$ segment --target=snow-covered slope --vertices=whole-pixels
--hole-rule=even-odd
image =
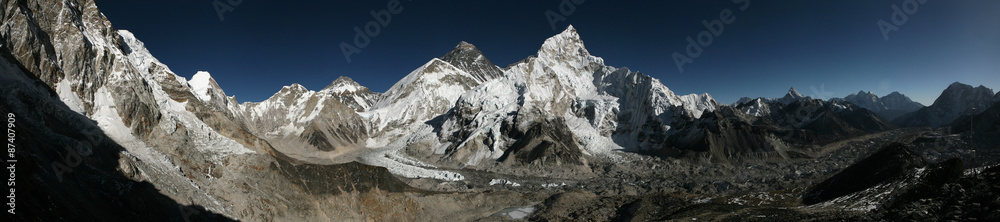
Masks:
[[[320,93],[329,94],[335,99],[359,112],[366,111],[371,108],[374,104],[376,102],[382,98],[382,94],[374,92],[354,81],[350,77],[343,76],[339,77],[326,87],[320,91]]]
[[[405,133],[406,128],[414,124],[421,124],[448,111],[454,104],[461,94],[482,83],[477,77],[458,68],[453,65],[438,58],[434,58],[412,72],[392,86],[388,91],[384,93],[384,97],[367,111],[360,114],[368,117],[373,125],[373,132],[379,135],[381,140],[376,144],[383,144]]]
[[[4,2],[3,28],[0,27],[2,46],[19,49],[12,51],[11,56],[37,78],[54,89],[61,99],[79,113],[85,114],[99,126],[99,131],[120,146],[120,164],[134,165],[135,172],[142,171],[133,180],[149,181],[165,195],[181,203],[201,205],[210,210],[231,216],[230,206],[220,203],[216,198],[219,193],[203,187],[228,183],[220,180],[218,184],[194,179],[205,174],[190,169],[211,166],[216,168],[228,165],[228,160],[257,154],[266,144],[251,134],[241,134],[243,126],[232,122],[225,108],[218,109],[196,97],[194,91],[184,78],[177,76],[150,54],[131,32],[115,30],[92,1]],[[113,147],[92,147],[96,149],[113,149]],[[57,130],[70,131],[74,128]]]
[[[740,111],[746,114],[757,117],[767,116],[770,115],[770,108],[768,103],[762,98],[758,98],[746,101],[735,106],[740,109]]]
[[[356,108],[363,108],[363,105],[371,103],[353,92],[367,88],[352,86],[345,83],[345,85],[337,84],[318,92],[309,90],[298,84],[294,84],[284,87],[268,99],[258,103],[244,103],[240,105],[241,115],[254,134],[259,135],[269,141],[277,150],[297,159],[318,163],[327,163],[348,151],[365,146],[364,142],[368,137],[367,122],[357,114]],[[345,104],[341,100],[354,102],[355,108]]]
[[[569,140],[551,143],[561,144],[556,149],[575,147],[585,154],[601,154],[616,149],[645,149],[662,142],[669,133],[671,123],[675,117],[682,116],[697,118],[704,110],[713,111],[717,105],[708,94],[677,96],[657,80],[624,68],[620,69],[604,65],[603,59],[589,54],[576,30],[571,25],[563,32],[546,40],[535,57],[531,57],[507,68],[502,77],[485,83],[461,95],[456,104],[443,118],[436,136],[440,140],[428,143],[439,144],[421,152],[445,156],[444,161],[468,165],[475,165],[488,160],[498,159],[509,151],[508,147],[522,141],[537,139],[542,141],[557,140]],[[538,138],[523,138],[539,126],[544,126],[544,131],[556,132],[560,129],[570,129],[568,137],[559,133],[542,135]]]

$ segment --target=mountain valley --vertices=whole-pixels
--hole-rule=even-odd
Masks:
[[[666,86],[672,83],[627,68],[610,66],[586,49],[582,37],[573,26],[543,41],[536,53],[503,68],[495,64],[474,45],[463,41],[439,58],[430,58],[384,92],[375,92],[346,76],[336,77],[324,89],[313,90],[299,84],[287,85],[262,102],[241,102],[225,91],[209,72],[197,72],[189,79],[176,74],[154,57],[132,31],[116,30],[92,0],[58,1],[3,1],[0,17],[0,113],[17,116],[18,214],[6,215],[18,220],[265,221],[628,221],[701,220],[737,221],[840,220],[1000,220],[997,179],[1000,157],[1000,92],[956,82],[947,87],[932,105],[925,106],[896,91],[883,97],[864,91],[828,101],[804,96],[792,87],[782,98],[746,97],[733,104],[720,104],[708,93],[679,95]]]

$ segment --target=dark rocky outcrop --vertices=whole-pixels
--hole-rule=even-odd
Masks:
[[[801,197],[804,204],[813,204],[832,199],[869,188],[882,183],[889,181],[901,179],[915,169],[926,165],[926,162],[920,156],[905,148],[904,144],[894,143],[882,148],[877,152],[845,169],[826,180],[814,186]]]
[[[754,125],[751,121],[751,117],[741,113],[732,107],[720,107],[717,111],[704,113],[701,118],[668,139],[667,145],[657,151],[657,155],[671,157],[708,158],[715,162],[726,163],[738,162],[748,158],[762,159],[785,156],[783,143],[772,135],[769,126]]]
[[[740,111],[753,104],[749,103],[734,106],[723,106],[714,111],[706,112],[698,119],[691,118],[675,120],[673,125],[677,130],[656,153],[660,156],[705,159],[721,163],[737,163],[749,159],[759,160],[773,158],[787,159],[792,158],[809,157],[808,153],[800,148],[815,145],[821,145],[844,139],[892,129],[894,127],[870,111],[849,104],[845,105],[805,98],[787,96],[780,101],[772,101],[764,104],[766,112],[758,112],[756,116]],[[795,94],[793,90],[789,95]]]
[[[511,162],[519,164],[526,164],[557,166],[564,165],[579,165],[584,163],[581,150],[577,145],[573,136],[566,127],[562,120],[557,119],[555,120],[546,121],[536,123],[523,132],[516,130],[512,130],[510,138],[518,138],[516,142],[505,150],[503,156],[497,159],[498,162]]]

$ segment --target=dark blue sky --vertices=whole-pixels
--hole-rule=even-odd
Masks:
[[[548,10],[558,14],[561,1],[400,1],[402,8],[369,44],[347,62],[339,46],[341,42],[353,43],[355,25],[361,28],[374,18],[368,12],[386,9],[388,0],[370,1],[273,1],[243,0],[220,20],[212,1],[152,1],[108,0],[98,2],[98,6],[117,28],[131,30],[156,57],[179,75],[189,78],[197,71],[209,71],[226,92],[242,101],[263,101],[285,85],[299,83],[313,90],[320,90],[339,76],[348,76],[375,91],[383,92],[408,73],[433,58],[443,56],[460,41],[472,42],[492,61],[502,67],[534,54],[546,38],[558,33],[571,23],[577,29],[591,54],[604,58],[607,64],[639,71],[659,79],[678,94],[709,93],[720,102],[731,103],[742,97],[781,97],[791,85],[805,95],[824,98],[845,96],[859,90],[872,91],[879,95],[899,91],[928,106],[948,84],[956,81],[1000,90],[1000,1],[978,0],[941,1],[927,0],[885,39],[877,24],[880,19],[892,23],[893,5],[904,6],[904,0],[874,1],[773,1],[751,0],[745,11],[740,10],[742,4],[729,1],[610,1],[588,0],[579,5],[552,29],[545,15]],[[734,19],[681,73],[671,55],[675,52],[685,53],[686,39],[706,30],[701,21],[719,19],[720,10],[733,10]]]

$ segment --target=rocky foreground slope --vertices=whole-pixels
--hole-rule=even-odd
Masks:
[[[442,195],[411,189],[384,168],[355,163],[337,164],[315,164],[291,157],[272,146],[260,125],[241,121],[242,110],[232,97],[227,97],[207,74],[188,80],[178,76],[150,55],[128,31],[116,31],[91,1],[3,1],[0,50],[3,54],[3,101],[0,111],[14,114],[24,130],[17,134],[18,153],[22,171],[18,171],[18,213],[12,216],[21,220],[130,220],[175,221],[221,218],[255,221],[381,220],[390,218],[408,220],[473,219],[501,210],[501,205],[525,204],[518,194],[476,193]],[[318,126],[316,131],[335,132],[337,127]],[[309,115],[294,114],[281,117],[296,118]],[[340,105],[345,110],[355,111],[350,105]],[[313,99],[303,99],[308,106]],[[342,91],[329,94],[345,95]],[[330,104],[344,103],[328,100]]]
[[[811,184],[827,179],[881,147],[900,140],[931,160],[973,156],[989,166],[995,159],[977,157],[995,147],[993,142],[973,141],[985,148],[973,151],[962,148],[973,134],[996,133],[994,109],[970,118],[988,120],[965,128],[956,120],[952,131],[937,129],[897,129],[876,114],[853,104],[810,99],[792,89],[783,99],[748,99],[732,106],[719,104],[708,94],[676,95],[659,80],[625,68],[608,67],[602,58],[591,55],[573,26],[544,41],[535,55],[501,69],[472,45],[464,41],[440,58],[431,58],[384,93],[376,93],[342,76],[318,92],[295,84],[284,88],[265,101],[240,103],[226,94],[208,72],[198,72],[190,80],[176,74],[150,54],[134,33],[115,29],[90,0],[33,1],[3,1],[0,16],[0,85],[0,112],[13,114],[21,130],[17,135],[19,170],[22,207],[17,220],[177,220],[320,221],[399,220],[409,221],[542,219],[559,220],[643,220],[709,218],[729,219],[782,213],[797,218],[842,218],[840,204],[822,200],[811,206],[802,205],[799,198]],[[867,217],[863,212],[853,211],[845,217]],[[979,100],[959,102],[978,106]],[[949,112],[949,119],[961,117]]]

